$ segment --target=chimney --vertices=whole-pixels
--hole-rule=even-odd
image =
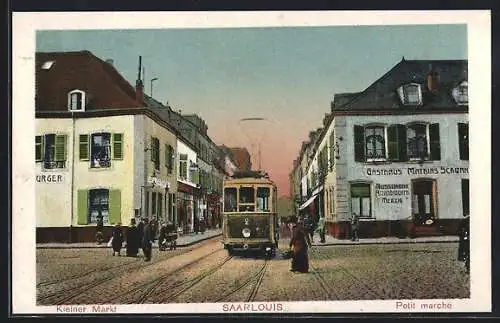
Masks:
[[[139,56],[139,61],[138,74],[136,82],[136,101],[141,104],[142,104],[143,100],[143,81],[141,80],[142,60],[142,56]]]
[[[114,60],[112,59],[106,59],[106,63],[107,63],[112,66],[114,65]]]
[[[427,87],[430,92],[435,92],[439,90],[440,82],[439,74],[438,73],[434,71],[430,71],[427,76]]]

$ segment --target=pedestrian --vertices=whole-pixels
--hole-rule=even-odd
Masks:
[[[117,252],[119,257],[122,246],[124,238],[123,231],[121,227],[121,223],[117,223],[113,229],[112,236],[112,243],[113,255],[114,257]]]
[[[309,238],[309,235],[304,228],[303,223],[299,222],[294,229],[294,234],[290,242],[290,247],[292,250],[292,254],[291,271],[296,272],[307,273],[309,270],[308,249],[311,245],[311,242]]]
[[[100,245],[103,241],[104,243],[103,228],[103,217],[101,211],[99,211],[97,216],[96,217],[96,243]]]
[[[142,216],[137,226],[138,238],[138,247],[140,247],[142,243],[142,239],[144,231],[144,226],[145,218],[143,217]]]
[[[310,239],[312,243],[314,243],[314,239],[315,223],[313,219],[309,216],[305,216],[307,217],[304,217],[304,221],[303,223],[305,232],[309,234],[309,239]]]
[[[133,217],[129,226],[127,230],[126,241],[126,255],[130,257],[136,257],[138,253],[138,251],[140,244],[138,227],[136,225],[136,221]]]
[[[162,251],[166,250],[166,246],[167,240],[166,242],[167,236],[167,227],[165,223],[162,223],[160,228],[158,242],[159,250]]]
[[[458,255],[457,260],[465,263],[466,271],[469,272],[470,270],[470,218],[468,214],[467,216],[462,219],[459,225],[457,234],[459,237],[459,242]]]
[[[320,236],[320,241],[321,243],[325,243],[325,219],[324,217],[320,217],[318,221],[318,223],[317,230]]]
[[[351,220],[351,240],[354,241],[359,241],[359,221],[358,217],[356,213],[353,213]]]
[[[145,261],[150,261],[152,257],[153,232],[150,224],[147,218],[144,221],[144,225],[142,239],[142,247],[144,255]]]

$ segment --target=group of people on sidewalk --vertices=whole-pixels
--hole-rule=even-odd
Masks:
[[[150,261],[152,257],[152,251],[153,243],[156,239],[157,232],[159,232],[159,236],[158,238],[160,247],[169,233],[168,230],[175,230],[173,225],[169,225],[169,223],[163,223],[160,229],[158,229],[154,221],[142,217],[137,225],[136,220],[133,218],[124,235],[121,223],[118,223],[113,227],[111,237],[108,244],[113,249],[113,256],[117,255],[120,256],[123,247],[123,243],[126,242],[126,256],[131,257],[137,257],[141,248],[143,252],[145,261]],[[97,225],[97,231],[96,236],[99,244],[103,236],[102,232],[103,228],[101,219],[98,214]]]

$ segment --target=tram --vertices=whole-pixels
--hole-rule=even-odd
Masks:
[[[275,256],[279,237],[278,231],[277,198],[277,187],[266,173],[254,171],[249,171],[245,172],[237,172],[229,179],[224,180],[223,189],[223,204],[222,243],[230,255],[238,251],[261,251],[271,257]]]

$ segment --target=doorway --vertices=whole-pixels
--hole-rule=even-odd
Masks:
[[[432,179],[420,179],[412,181],[412,210],[413,224],[417,227],[434,227],[436,224],[437,212],[436,185],[436,181]]]

